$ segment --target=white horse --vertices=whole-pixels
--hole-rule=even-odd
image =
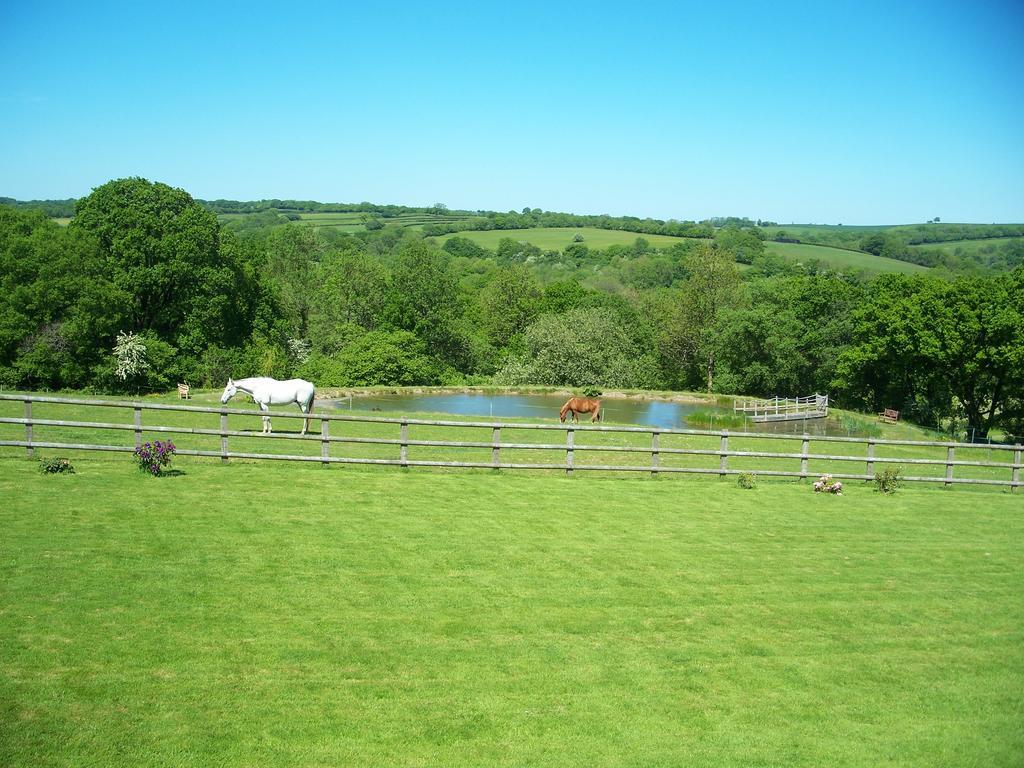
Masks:
[[[238,392],[249,394],[265,414],[270,405],[298,404],[303,413],[308,414],[312,410],[315,394],[314,384],[301,379],[294,379],[282,381],[267,377],[252,377],[239,380],[229,379],[222,395],[221,403],[224,404]],[[263,433],[271,433],[270,416],[263,415]],[[304,420],[302,434],[306,434],[309,424],[309,417]]]

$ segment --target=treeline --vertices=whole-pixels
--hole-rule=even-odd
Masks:
[[[271,211],[306,213],[366,213],[385,218],[389,218],[412,214],[469,215],[470,211],[449,211],[445,205],[439,203],[429,207],[421,207],[398,205],[382,205],[369,202],[353,203],[322,203],[314,201],[271,199],[256,201],[238,201],[220,199],[211,201],[197,200],[200,205],[217,214],[247,214]]]
[[[78,202],[71,226],[61,228],[40,213],[0,206],[0,386],[30,389],[84,388],[129,393],[170,389],[176,381],[217,388],[231,375],[302,376],[321,386],[481,384],[697,390],[767,396],[829,392],[838,404],[872,410],[892,407],[925,426],[967,421],[982,435],[995,427],[1019,436],[1024,430],[1024,268],[994,276],[946,279],[887,275],[872,279],[790,264],[768,254],[754,227],[725,226],[711,238],[685,240],[662,251],[640,237],[631,245],[597,249],[577,241],[560,251],[544,251],[507,237],[493,253],[465,238],[451,237],[442,248],[416,230],[393,228],[344,235],[287,223],[239,235],[219,225],[215,215],[183,191],[136,178],[105,183]],[[125,373],[113,350],[126,333],[146,348],[140,364]],[[752,267],[740,273],[736,259],[749,259]]]
[[[0,205],[8,206],[30,210],[37,210],[52,218],[70,218],[74,213],[76,200],[72,198],[64,200],[40,200],[20,201],[7,197],[0,197]]]
[[[795,226],[775,228],[767,234],[777,242],[803,243],[850,249],[934,268],[943,268],[952,272],[1009,271],[1024,262],[1024,224],[942,224],[935,222],[926,224],[868,228],[818,227]],[[955,242],[966,246],[958,249],[920,247]],[[1000,238],[1022,238],[1018,240],[1006,240],[979,247],[978,242]]]
[[[958,273],[1011,270],[1024,262],[1024,224],[969,224],[941,223],[936,219],[925,224],[882,227],[857,227],[792,225],[780,228],[776,222],[744,217],[713,217],[700,222],[622,216],[569,214],[526,207],[519,212],[452,210],[442,203],[426,206],[386,205],[369,202],[349,203],[323,203],[311,200],[277,199],[242,201],[221,199],[195,201],[214,213],[246,216],[228,224],[236,233],[250,233],[266,227],[283,225],[305,213],[365,213],[365,227],[375,231],[403,217],[421,227],[424,236],[433,237],[462,232],[561,227],[588,227],[676,237],[709,238],[722,228],[747,230],[771,227],[768,237],[776,242],[815,244],[854,250]],[[74,215],[75,199],[21,201],[0,197],[0,204],[42,211],[52,218],[69,218]],[[997,242],[990,246],[958,249],[911,247],[932,244],[993,240],[1018,237],[1022,240]],[[407,219],[414,216],[430,218]]]

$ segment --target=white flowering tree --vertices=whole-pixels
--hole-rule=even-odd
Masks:
[[[119,332],[116,339],[116,343],[113,352],[116,363],[115,373],[123,381],[141,374],[149,368],[146,346],[141,337],[133,332]]]

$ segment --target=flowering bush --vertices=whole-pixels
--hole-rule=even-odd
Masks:
[[[876,490],[885,494],[890,494],[895,493],[902,483],[902,467],[890,467],[875,473],[875,482]]]
[[[177,451],[171,440],[165,442],[157,440],[152,443],[146,443],[135,449],[134,456],[139,469],[155,476],[161,475],[164,469],[169,467],[173,454]]]
[[[838,481],[833,481],[831,475],[825,474],[820,477],[818,481],[814,482],[813,487],[815,493],[825,492],[840,495],[842,494],[842,483]]]
[[[74,474],[75,471],[69,459],[65,458],[40,458],[39,471],[45,474]]]
[[[756,475],[749,473],[742,473],[738,475],[737,483],[740,488],[747,489],[756,489]]]
[[[118,333],[113,353],[116,361],[116,375],[123,381],[131,377],[139,375],[149,368],[146,345],[140,336],[132,332],[126,333],[122,332]]]

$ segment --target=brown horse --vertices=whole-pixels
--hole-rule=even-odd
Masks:
[[[573,397],[566,402],[562,407],[560,411],[560,421],[564,423],[566,419],[567,413],[571,413],[573,421],[578,421],[577,413],[592,413],[591,423],[600,420],[600,400],[596,399]]]

